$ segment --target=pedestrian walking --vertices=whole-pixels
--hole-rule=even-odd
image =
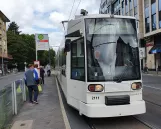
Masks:
[[[47,64],[46,69],[48,77],[51,75],[51,68],[49,64]]]
[[[28,86],[29,95],[29,99],[30,103],[33,103],[38,104],[37,100],[38,96],[38,86],[37,88],[38,75],[35,69],[34,70],[34,65],[30,64],[29,67],[29,68],[25,73],[25,81],[27,88]],[[34,101],[32,98],[33,90],[34,92]]]
[[[146,63],[143,71],[145,72],[143,73],[148,73],[148,68]]]
[[[44,84],[44,77],[45,71],[43,66],[41,66],[40,69],[40,76],[42,80],[42,84]]]

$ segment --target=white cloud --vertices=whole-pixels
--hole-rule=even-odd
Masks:
[[[53,49],[57,51],[58,49],[59,48],[55,46],[59,46],[62,42],[63,41],[63,37],[64,33],[62,32],[52,32],[54,33],[50,33],[49,36],[50,42],[49,40],[51,47],[52,45]]]
[[[24,33],[34,34],[35,33],[48,33],[50,38],[50,42],[52,45],[56,45],[56,46],[60,44],[63,37],[63,33],[62,24],[59,23],[63,20],[68,20],[71,9],[73,2],[73,0],[1,0],[0,8],[3,13],[12,21],[14,21],[20,26],[20,30]],[[80,9],[85,9],[90,13],[88,14],[94,13],[98,13],[99,11],[100,0],[81,0],[81,3],[77,11],[78,12],[76,12],[77,5],[78,7],[79,0],[74,0],[76,1],[70,18],[74,18],[75,11],[76,15],[80,14]],[[47,29],[56,29],[59,31],[57,32],[48,32]],[[38,29],[35,28],[42,28],[42,30]],[[36,12],[38,13],[36,15],[35,11]]]

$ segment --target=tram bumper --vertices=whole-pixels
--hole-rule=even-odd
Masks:
[[[131,104],[125,105],[118,105],[108,106],[104,104],[86,104],[82,102],[80,102],[80,114],[83,114],[88,117],[92,118],[96,118],[111,117],[126,116],[142,114],[146,112],[145,100],[144,102],[144,100],[140,101],[136,101],[129,103]]]

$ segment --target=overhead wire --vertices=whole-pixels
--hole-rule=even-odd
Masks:
[[[72,13],[75,2],[75,0],[73,2],[73,3],[71,11],[69,17],[68,21],[69,21]]]
[[[80,0],[77,7],[75,12],[74,15],[76,15],[76,14],[81,2],[81,0]]]

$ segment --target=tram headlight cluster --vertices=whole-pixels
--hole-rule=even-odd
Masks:
[[[134,84],[133,82],[131,86],[132,90],[138,90],[142,88],[142,83],[140,82],[135,82]]]
[[[101,92],[105,89],[104,88],[102,85],[98,84],[92,84],[88,86],[88,90],[91,92]]]

